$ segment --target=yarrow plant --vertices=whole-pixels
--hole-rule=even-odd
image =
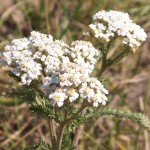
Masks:
[[[90,77],[90,74],[94,68],[95,62],[96,62],[96,58],[99,54],[98,50],[94,48],[90,42],[82,41],[74,41],[70,47],[62,41],[58,40],[53,40],[52,36],[47,36],[46,34],[42,34],[38,32],[32,31],[30,37],[16,40],[13,40],[10,45],[6,46],[4,51],[2,60],[4,65],[5,63],[12,68],[11,72],[16,76],[20,78],[22,83],[29,86],[31,85],[33,81],[39,81],[37,86],[45,96],[46,98],[50,100],[50,105],[55,106],[56,103],[60,107],[67,101],[72,102],[80,98],[90,103],[93,103],[93,106],[97,107],[99,103],[106,104],[107,99],[105,95],[109,93],[103,86],[96,78]]]
[[[11,72],[10,75],[18,81],[22,83],[22,89],[14,92],[21,95],[28,103],[32,111],[46,118],[48,121],[50,129],[51,145],[49,145],[49,149],[58,150],[68,148],[76,148],[78,144],[79,135],[75,134],[73,139],[71,139],[70,134],[74,131],[79,131],[79,126],[92,117],[103,112],[103,115],[107,114],[115,116],[113,111],[103,111],[103,108],[106,104],[108,100],[106,96],[109,92],[97,78],[92,75],[96,65],[100,60],[102,63],[98,76],[100,78],[102,74],[110,65],[120,61],[126,55],[135,52],[142,42],[146,40],[146,34],[142,28],[134,23],[133,23],[128,14],[116,11],[100,11],[93,16],[93,23],[89,25],[89,31],[84,34],[88,41],[73,41],[71,45],[67,45],[64,41],[55,39],[50,35],[43,34],[33,30],[28,38],[16,39],[6,46],[2,54],[1,63],[10,67]],[[121,38],[126,50],[124,50],[112,59],[106,57],[111,43],[116,38]],[[132,117],[125,111],[121,117],[124,117],[135,120],[144,126],[148,128],[147,125],[141,123],[146,120],[148,122],[144,116],[135,119],[135,116]],[[94,46],[93,39],[98,43],[99,47]]]
[[[132,22],[132,21],[127,13],[120,12],[111,10],[112,11],[105,12],[107,11],[100,11],[93,16],[93,23],[89,25],[90,31],[84,34],[93,37],[99,41],[100,43],[103,42],[107,43],[111,41],[113,38],[120,37],[122,38],[122,43],[126,45],[130,50],[130,51],[134,53],[139,46],[140,46],[143,41],[145,41],[147,36],[143,29],[138,25]]]

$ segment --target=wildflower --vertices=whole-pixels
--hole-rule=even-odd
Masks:
[[[85,87],[85,84],[81,87],[79,91],[80,95],[83,99],[86,99],[87,97],[88,102],[93,103],[93,106],[96,107],[97,107],[99,103],[102,103],[102,105],[105,105],[107,100],[107,97],[104,95],[109,93],[108,92],[103,86],[100,81],[99,81],[95,78],[90,78],[90,79],[87,83]]]
[[[67,94],[69,98],[69,101],[72,102],[76,100],[79,96],[79,94],[74,90],[76,89],[70,88],[67,90]]]
[[[6,46],[2,55],[2,59],[1,60],[4,64],[9,66],[13,70],[11,70],[14,75],[20,78],[22,83],[29,86],[35,80],[39,81],[37,84],[38,88],[45,94],[45,97],[49,99],[52,106],[57,105],[60,107],[64,104],[65,101],[69,101],[72,102],[80,98],[96,106],[100,103],[104,104],[107,99],[105,96],[107,90],[103,86],[100,81],[90,77],[90,73],[93,71],[95,63],[96,63],[96,59],[99,55],[98,49],[97,51],[90,42],[82,41],[73,41],[70,47],[65,43],[61,40],[54,40],[52,36],[33,31],[29,38],[25,38],[13,40],[10,45]],[[97,99],[94,98],[95,95],[97,95]],[[99,101],[98,96],[100,99]]]
[[[67,95],[60,89],[54,92],[54,93],[49,95],[49,98],[53,100],[51,100],[51,105],[53,105],[54,106],[56,102],[58,106],[61,107],[63,105],[64,101],[67,97]]]
[[[93,37],[96,39],[100,42],[108,43],[109,42],[114,38],[118,37],[122,37],[123,40],[122,43],[128,46],[133,54],[139,46],[140,46],[143,41],[145,41],[147,36],[143,29],[138,25],[137,25],[134,23],[132,21],[129,17],[130,16],[126,13],[111,10],[107,12],[103,10],[101,11],[100,11],[93,16],[93,23],[89,25],[89,32],[85,33],[84,35],[86,36]]]
[[[96,57],[100,55],[99,54],[98,50],[94,48],[92,44],[90,42],[82,41],[74,41],[71,45],[69,53],[70,56],[73,61],[74,62],[81,65],[82,64],[86,69],[87,67],[87,72],[88,70],[91,74],[91,72],[94,68],[94,66],[96,62]]]

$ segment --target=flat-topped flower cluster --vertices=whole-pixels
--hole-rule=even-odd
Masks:
[[[145,41],[147,36],[143,29],[138,25],[134,23],[133,22],[129,17],[128,13],[118,12],[120,11],[115,11],[111,10],[107,12],[103,10],[101,11],[100,11],[93,16],[93,23],[89,25],[89,32],[85,33],[83,33],[87,36],[93,37],[100,42],[104,42],[105,43],[109,42],[113,39],[119,37],[123,38],[122,39],[122,43],[128,46],[133,53],[134,53],[139,46],[140,46],[143,41]]]
[[[10,44],[6,46],[3,52],[1,62],[6,65],[12,68],[12,72],[15,76],[19,77],[22,83],[29,86],[31,85],[33,81],[38,81],[37,85],[45,95],[50,100],[50,104],[54,106],[56,104],[60,107],[66,102],[72,102],[79,99],[83,99],[97,107],[99,103],[105,105],[107,100],[106,94],[109,92],[103,87],[102,83],[95,78],[91,77],[91,74],[95,66],[97,57],[100,55],[99,50],[95,49],[91,42],[84,41],[73,41],[70,46],[65,43],[61,40],[56,40],[50,35],[42,34],[38,32],[33,31],[29,37],[20,39],[13,40]],[[143,29],[140,26],[133,23],[128,14],[116,11],[100,11],[93,16],[93,23],[89,25],[89,31],[85,35],[89,37],[92,42],[92,38],[93,38],[100,43],[109,43],[113,39],[120,37],[122,38],[122,43],[124,43],[131,52],[135,52],[137,48],[141,45],[142,41],[145,41],[147,36]]]
[[[96,63],[96,59],[99,55],[99,51],[93,47],[93,46],[90,42],[82,41],[75,41],[69,46],[61,40],[54,40],[52,36],[33,31],[29,38],[25,38],[13,40],[10,45],[8,45],[5,47],[1,61],[2,62],[12,68],[12,73],[21,79],[22,84],[30,86],[33,80],[39,80],[39,85],[38,85],[48,99],[50,99],[50,104],[54,106],[56,103],[60,107],[66,102],[72,102],[80,98],[89,102],[93,104],[93,106],[97,107],[99,103],[106,104],[107,99],[108,98],[104,95],[109,93],[103,86],[100,81],[95,78],[90,77],[90,73],[93,71],[95,63]]]

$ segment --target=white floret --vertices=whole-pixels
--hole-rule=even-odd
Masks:
[[[104,42],[107,43],[111,41],[113,37],[114,38],[119,37],[123,37],[123,39],[122,43],[128,45],[131,51],[134,52],[135,52],[137,48],[141,45],[142,42],[146,40],[147,36],[143,29],[138,25],[134,24],[127,13],[124,13],[119,11],[115,11],[111,10],[107,12],[103,10],[101,11],[100,11],[93,16],[93,23],[89,25],[90,31],[83,35],[90,37],[91,36],[95,38],[100,42]]]
[[[23,84],[30,86],[33,81],[38,81],[36,87],[40,89],[46,98],[50,100],[50,104],[54,107],[56,103],[60,107],[66,102],[74,102],[75,100],[82,99],[90,103],[94,106],[97,107],[99,103],[105,104],[107,100],[106,94],[108,94],[107,90],[103,86],[100,81],[94,78],[90,77],[90,73],[93,71],[96,61],[96,57],[99,56],[99,52],[90,42],[82,41],[73,41],[70,47],[65,43],[61,40],[54,40],[52,36],[33,31],[29,38],[25,38],[14,40],[10,44],[6,46],[2,54],[2,58],[0,61],[4,64],[9,66],[13,74],[20,79]],[[137,37],[140,36],[136,34],[133,36]]]

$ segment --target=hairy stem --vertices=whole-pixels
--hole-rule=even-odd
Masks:
[[[98,75],[100,77],[105,70],[106,70],[107,66],[107,58],[108,46],[107,45],[103,45],[102,48],[102,60],[101,69]]]
[[[82,105],[82,106],[73,116],[69,118],[65,117],[64,122],[63,122],[60,124],[58,132],[60,133],[58,135],[57,138],[58,136],[57,141],[57,146],[56,150],[61,150],[62,141],[64,133],[65,128],[68,123],[69,123],[79,115],[87,106],[86,104],[84,105]]]
[[[100,77],[106,69],[107,68],[105,56],[104,58],[103,56],[102,61],[101,69],[98,76]]]
[[[57,150],[60,150],[61,149],[62,141],[64,133],[65,128],[67,124],[66,125],[65,120],[67,120],[68,113],[66,109],[64,109],[64,122],[60,124],[58,134],[59,132],[57,140]]]
[[[61,150],[62,141],[64,133],[65,128],[66,126],[66,124],[60,124],[59,129],[58,139],[57,142],[57,146],[56,150]]]
[[[117,63],[123,59],[123,57],[127,56],[129,53],[129,51],[127,50],[123,50],[122,52],[115,57],[114,58],[113,60],[108,60],[108,66],[113,65],[111,64],[116,64]]]
[[[56,144],[57,140],[56,135],[56,131],[54,121],[55,120],[50,118],[49,121],[50,134],[52,146],[54,150],[56,148]]]
[[[65,124],[67,124],[78,116],[87,106],[88,105],[84,105],[74,114],[75,115],[69,118],[65,121]]]
[[[71,149],[75,149],[78,145],[80,137],[81,134],[84,128],[84,125],[80,125],[76,130],[74,135],[71,147]],[[83,116],[86,112],[86,108],[84,110],[83,109],[81,113]]]
[[[128,50],[123,50],[122,52],[112,59],[107,59],[107,55],[109,47],[109,45],[103,45],[102,50],[103,57],[102,58],[102,62],[101,69],[98,75],[100,77],[107,68],[113,64],[115,64],[119,62],[126,56],[131,52]]]

